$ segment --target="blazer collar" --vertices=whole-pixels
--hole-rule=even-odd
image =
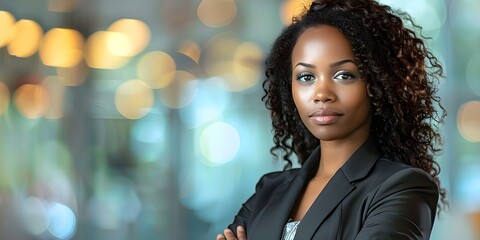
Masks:
[[[350,183],[360,180],[366,177],[373,166],[381,155],[381,154],[377,149],[373,137],[369,137],[361,147],[355,151],[349,159],[341,168],[341,170]]]
[[[310,239],[318,227],[325,219],[328,215],[355,187],[353,183],[366,177],[380,155],[375,146],[373,139],[369,138],[349,159],[332,178],[314,202],[300,223],[295,239]],[[296,176],[288,180],[277,188],[269,202],[257,217],[252,224],[252,231],[248,232],[248,238],[253,240],[260,239],[264,240],[269,239],[280,239],[284,226],[288,220],[292,209],[297,201],[298,197],[305,188],[318,169],[320,154],[320,149],[316,148],[303,165]]]

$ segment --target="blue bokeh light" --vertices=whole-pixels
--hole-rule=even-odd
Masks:
[[[226,108],[230,101],[230,97],[231,93],[223,89],[221,79],[217,78],[211,78],[199,81],[197,93],[191,104],[179,110],[180,117],[185,126],[190,129],[199,127],[209,121],[211,121],[219,117],[224,109]]]

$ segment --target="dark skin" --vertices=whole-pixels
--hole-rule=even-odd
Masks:
[[[316,174],[309,182],[304,193],[300,196],[296,205],[291,213],[291,218],[296,221],[301,221],[315,200],[335,173],[366,140],[370,134],[371,117],[370,100],[367,93],[366,81],[362,79],[357,66],[355,63],[351,45],[348,41],[336,28],[325,25],[309,28],[301,34],[292,52],[292,95],[297,109],[303,123],[314,136],[320,140],[321,154],[319,167]],[[225,229],[224,234],[218,234],[216,240],[247,240],[244,228],[240,226],[236,237],[230,229]]]
[[[366,89],[366,82],[361,77],[355,62],[350,43],[336,28],[325,25],[307,29],[299,38],[292,52],[292,95],[300,116],[304,124],[315,137],[320,140],[321,154],[319,167],[316,175],[312,178],[291,215],[293,220],[300,221],[331,178],[337,171],[361,145],[365,142],[369,135],[371,120],[370,102]]]

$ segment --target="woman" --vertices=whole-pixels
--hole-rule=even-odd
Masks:
[[[437,210],[438,199],[446,203],[444,190],[439,187],[439,168],[433,157],[439,150],[440,136],[436,128],[446,115],[437,98],[435,83],[442,74],[442,67],[413,31],[405,28],[401,19],[387,6],[383,6],[372,0],[333,0],[313,2],[309,9],[284,30],[274,44],[267,60],[264,101],[271,112],[275,145],[271,152],[276,156],[281,155],[287,162],[285,171],[265,174],[257,184],[255,194],[245,202],[233,222],[217,239],[239,240],[298,239],[429,239]],[[291,169],[291,154],[296,155],[303,166],[299,169]]]

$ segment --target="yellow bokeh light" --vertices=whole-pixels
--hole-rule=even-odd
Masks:
[[[184,41],[178,49],[178,53],[179,52],[187,56],[192,59],[195,63],[198,63],[200,58],[201,53],[201,49],[195,42],[191,41]]]
[[[100,31],[93,34],[88,38],[87,43],[86,59],[87,65],[92,68],[105,69],[113,69],[120,68],[128,62],[129,58],[124,56],[120,56],[115,54],[110,51],[112,49],[111,44],[116,42],[118,38],[122,38],[123,34],[112,32],[104,31]]]
[[[213,61],[218,60],[225,60],[232,59],[236,49],[240,44],[239,40],[235,37],[233,32],[224,32],[217,35],[208,40],[205,46],[205,51],[207,55],[207,58],[213,60]]]
[[[76,65],[82,60],[83,56],[84,40],[82,35],[77,31],[72,29],[58,28],[53,28],[45,34],[39,53],[42,61],[45,65],[50,66],[57,67],[68,68],[72,67]]]
[[[50,104],[50,99],[47,91],[42,85],[34,84],[24,84],[18,88],[15,92],[13,97],[14,103],[19,112],[26,118],[35,119],[44,116],[49,108]]]
[[[135,19],[120,19],[112,24],[108,29],[108,31],[120,33],[124,35],[127,39],[126,40],[127,44],[124,45],[129,47],[124,47],[122,51],[121,56],[135,56],[146,48],[150,41],[151,33],[149,28],[147,24],[139,20]]]
[[[263,58],[263,52],[259,46],[252,42],[245,42],[238,46],[234,54],[233,71],[235,77],[233,83],[231,80],[227,86],[232,91],[239,91],[247,89],[254,86],[257,83],[261,76],[262,69],[261,65]]]
[[[8,53],[13,56],[24,58],[28,57],[34,54],[38,49],[41,38],[43,34],[43,30],[39,24],[31,20],[22,19],[17,22],[13,25],[12,33],[10,41],[7,47]]]
[[[225,62],[232,61],[234,57],[235,52],[237,48],[240,44],[238,40],[229,33],[223,33],[213,37],[205,44],[204,53],[204,58],[202,58],[202,62],[204,59],[204,63],[206,73],[210,76],[221,76],[231,72],[232,67],[226,69],[218,65],[224,65]]]
[[[223,27],[228,25],[236,18],[237,12],[237,6],[234,0],[202,0],[197,9],[197,14],[200,20],[203,24],[207,26],[216,28]]]
[[[176,68],[176,64],[172,57],[166,53],[159,51],[155,51],[146,54],[141,58],[138,64],[137,69],[138,78],[146,82],[152,88],[156,89],[165,87],[169,85],[173,79],[174,75],[170,73],[175,72]]]
[[[458,112],[457,119],[457,127],[460,133],[467,141],[474,142],[480,142],[480,101],[471,101],[463,104],[460,108]]]
[[[10,103],[10,93],[8,88],[4,83],[0,81],[0,116],[4,114],[8,108]]]
[[[107,40],[107,50],[112,54],[116,56],[127,57],[131,56],[131,54],[133,47],[129,38],[126,34],[117,32],[109,32],[109,36]]]
[[[292,18],[304,12],[308,9],[312,2],[312,0],[285,0],[282,7],[282,22],[286,25],[292,23]]]
[[[166,106],[173,109],[177,109],[182,108],[186,106],[192,102],[196,94],[197,90],[197,84],[196,77],[190,73],[180,70],[169,74],[173,80],[169,86],[160,90],[159,97],[162,103]]]
[[[49,94],[50,102],[49,108],[45,114],[45,118],[52,119],[61,119],[64,115],[64,107],[65,89],[64,85],[60,83],[59,77],[55,76],[46,77],[42,84],[42,86],[46,89]]]
[[[129,80],[120,85],[117,90],[115,94],[115,104],[118,111],[125,117],[129,119],[137,119],[142,117],[149,113],[153,105],[154,101],[154,97],[153,93],[151,89],[144,81],[138,80]]]
[[[13,26],[14,26],[16,20],[15,19],[13,15],[8,12],[4,11],[0,11],[0,47],[6,46],[9,42],[12,35]]]
[[[209,76],[214,77],[220,77],[226,83],[222,86],[229,91],[241,91],[249,88],[253,86],[257,83],[261,76],[263,57],[263,52],[259,46],[252,42],[247,42],[239,44],[235,38],[227,35],[220,35],[208,41],[205,50],[206,71]]]

